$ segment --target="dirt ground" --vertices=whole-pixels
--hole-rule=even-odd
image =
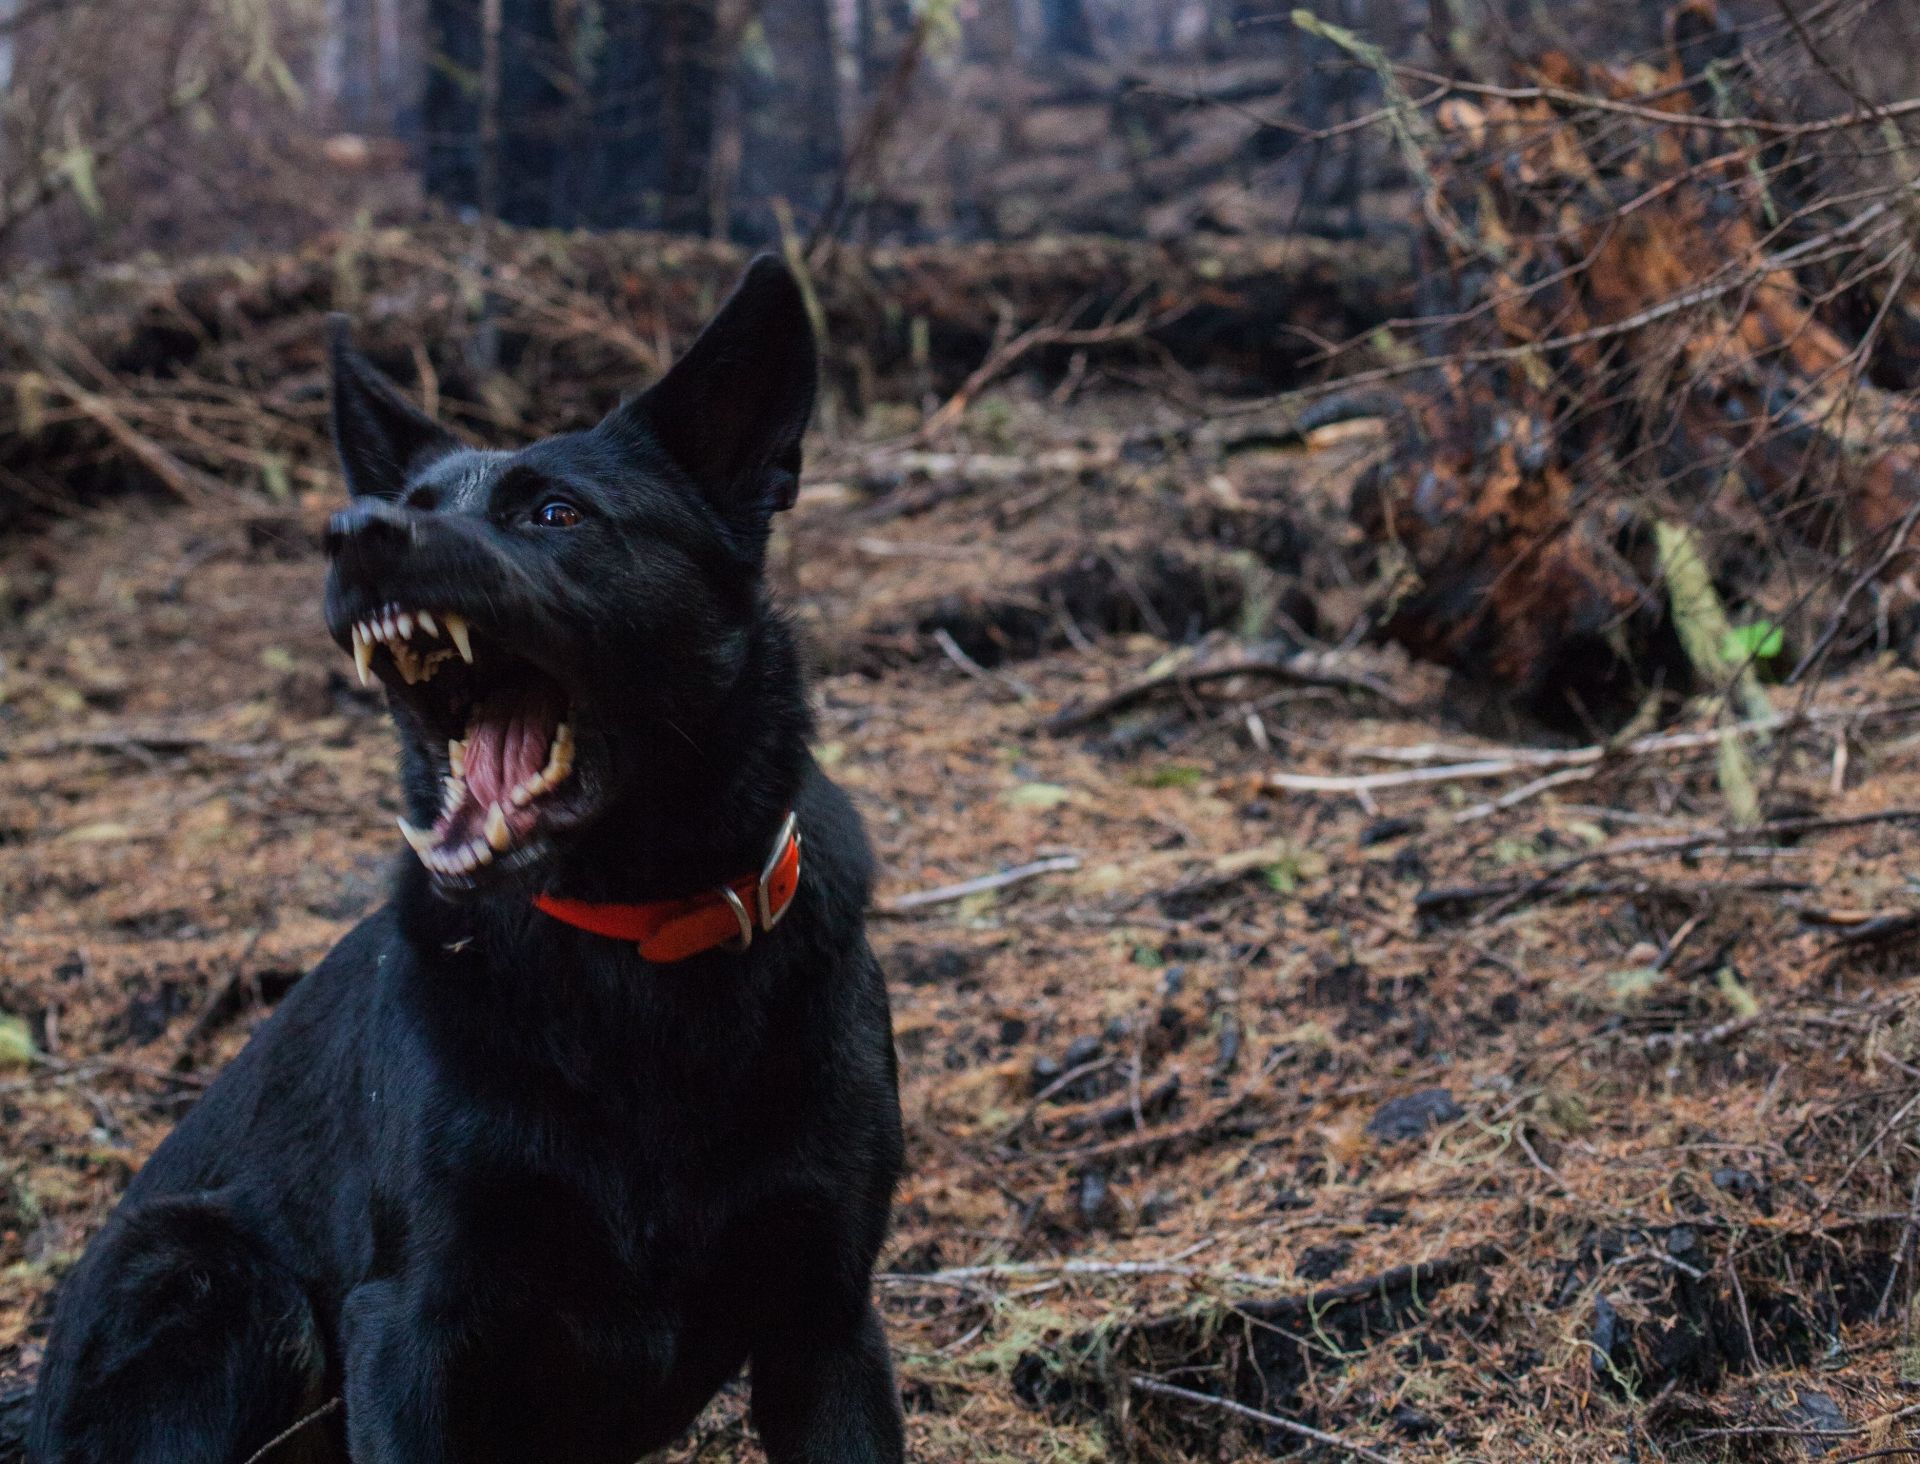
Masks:
[[[1586,762],[1493,712],[1439,673],[1360,646],[1336,658],[1149,686],[1062,732],[1048,722],[1195,655],[1210,667],[1294,623],[1337,642],[1360,602],[1341,570],[1347,489],[1380,440],[1363,425],[1213,463],[1139,442],[1152,410],[1124,399],[1044,412],[1015,395],[976,406],[962,453],[825,441],[775,555],[787,598],[818,652],[819,756],[866,812],[885,871],[873,935],[891,979],[911,1161],[877,1288],[898,1355],[915,1458],[930,1461],[1343,1456],[1275,1418],[1397,1460],[1862,1459],[1902,1452],[1920,1361],[1909,1340],[1920,1096],[1912,823],[1920,814],[1920,674],[1888,657],[1812,687],[1771,689],[1789,724],[1757,748],[1767,829],[1727,835],[1713,740],[1697,712]],[[0,1398],[32,1374],[51,1290],[136,1167],[298,975],[378,900],[399,845],[386,723],[320,627],[322,496],[191,508],[124,499],[0,546]],[[677,1458],[756,1459],[737,1387],[718,1399]],[[937,899],[944,886],[1016,869],[1018,880]]]

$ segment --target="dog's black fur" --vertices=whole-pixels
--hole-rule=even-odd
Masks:
[[[394,600],[461,612],[474,626],[479,677],[493,664],[533,665],[567,691],[579,744],[577,784],[530,844],[469,877],[432,876],[408,855],[387,905],[358,926],[297,987],[144,1168],[62,1291],[28,1439],[33,1464],[237,1464],[337,1394],[345,1406],[278,1447],[268,1459],[391,1464],[625,1464],[674,1438],[745,1362],[755,1424],[774,1461],[886,1461],[902,1454],[897,1391],[868,1288],[902,1154],[887,997],[863,930],[871,861],[856,813],[808,755],[809,718],[795,648],[761,581],[770,514],[792,502],[816,367],[801,295],[783,265],[763,258],[675,370],[591,431],[551,438],[511,455],[466,449],[414,410],[336,335],[335,436],[354,501],[331,525],[327,623],[344,648],[356,618]],[[757,869],[787,809],[798,810],[805,866],[788,918],[741,953],[721,949],[664,967],[535,911],[534,891],[617,902],[680,896]],[[408,807],[417,823],[432,818],[444,763],[434,705],[391,679]],[[572,527],[542,526],[540,505],[558,497],[578,510]]]

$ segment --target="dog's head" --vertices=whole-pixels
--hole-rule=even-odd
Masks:
[[[455,894],[512,880],[532,885],[678,750],[704,741],[743,674],[753,632],[766,615],[761,572],[771,515],[795,501],[803,434],[816,392],[815,348],[801,293],[784,264],[760,258],[686,355],[658,382],[588,431],[555,436],[513,452],[471,449],[414,408],[350,343],[340,321],[331,340],[334,436],[352,502],[329,523],[326,620],[333,638],[386,687],[401,739],[409,816],[403,829],[439,889]]]

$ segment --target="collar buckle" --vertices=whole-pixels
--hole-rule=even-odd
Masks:
[[[797,812],[790,811],[775,836],[768,856],[757,878],[755,890],[757,910],[761,929],[771,933],[793,904],[791,896],[777,911],[771,905],[770,884],[791,842],[797,849],[801,841],[797,826]],[[743,931],[751,927],[742,912]],[[740,948],[745,949],[751,934]]]

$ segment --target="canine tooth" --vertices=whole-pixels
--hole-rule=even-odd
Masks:
[[[472,664],[475,659],[471,645],[468,626],[463,618],[449,613],[445,616],[446,628],[464,662]]]
[[[508,848],[511,842],[511,836],[503,806],[498,801],[490,805],[484,828],[485,838],[492,851],[499,852]]]
[[[437,636],[439,632],[437,623],[429,611],[421,610],[416,613],[416,618],[421,627],[430,635]]]
[[[541,775],[549,787],[557,784],[567,776],[571,769],[573,761],[573,736],[569,724],[562,722],[556,729],[546,766],[542,770]]]
[[[354,656],[359,683],[364,687],[371,684],[371,665],[373,650],[371,639],[361,634],[356,626],[354,638]]]
[[[523,808],[530,803],[535,791],[530,787],[530,780],[518,784],[512,789],[509,795],[510,802],[517,808]]]
[[[398,818],[397,822],[400,832],[417,855],[425,856],[433,849],[434,843],[431,833],[413,826],[404,818]]]
[[[451,771],[455,778],[464,778],[467,743],[461,739],[451,739],[448,743],[448,752]]]
[[[396,624],[400,635],[403,639],[411,640],[413,629],[413,618],[410,613],[402,612],[397,618]]]

